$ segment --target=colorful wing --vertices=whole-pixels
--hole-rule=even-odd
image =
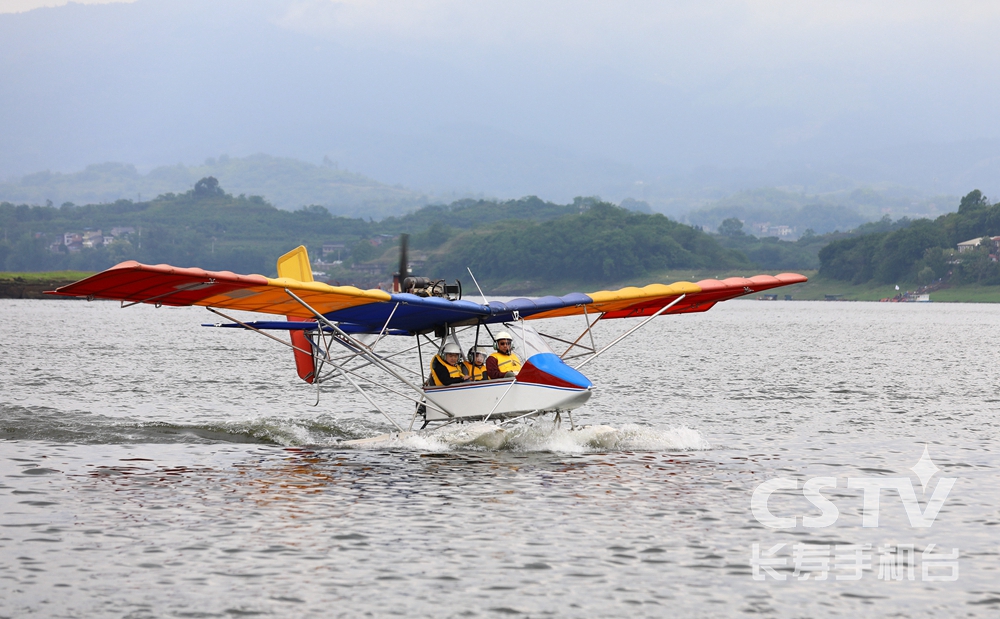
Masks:
[[[482,304],[402,293],[393,294],[380,290],[368,290],[301,280],[311,278],[306,250],[300,247],[279,259],[279,273],[296,274],[299,279],[289,277],[271,278],[165,265],[144,265],[134,261],[125,262],[93,276],[53,291],[55,295],[172,306],[199,306],[255,312],[308,319],[310,314],[285,291],[291,291],[330,320],[352,326],[350,331],[376,333],[386,328],[395,332],[426,332],[445,325],[508,322],[519,318],[538,319],[587,313],[612,318],[652,315],[684,294],[684,298],[667,312],[671,314],[707,311],[717,302],[778,287],[808,281],[804,276],[793,274],[674,283],[670,285],[654,284],[641,288],[633,287],[587,294],[573,293],[560,297],[523,298]]]
[[[240,275],[225,271],[218,272],[192,268],[182,268],[165,265],[144,265],[134,261],[128,261],[85,279],[57,289],[50,294],[65,296],[117,300],[129,303],[145,303],[169,306],[206,306],[279,315],[303,315],[303,308],[285,292],[286,288],[294,292],[313,307],[324,313],[340,311],[390,300],[390,294],[380,290],[363,290],[348,286],[332,286],[318,282],[305,282],[284,278],[269,278],[259,275]]]
[[[270,278],[259,275],[241,275],[226,271],[217,272],[194,268],[181,268],[168,265],[146,265],[129,260],[85,279],[49,292],[54,295],[92,299],[116,300],[132,304],[143,303],[168,306],[199,306],[256,312],[307,319],[312,315],[285,291],[290,291],[331,320],[352,326],[350,331],[378,333],[384,328],[396,331],[427,332],[445,324],[457,325],[489,320],[492,315],[490,307],[467,301],[420,297],[412,294],[393,294],[380,290],[363,290],[349,286],[336,286],[286,277]],[[300,279],[312,278],[307,256],[302,246],[279,258],[279,273],[296,273]]]
[[[585,295],[592,300],[585,308],[588,314],[603,314],[604,319],[652,315],[684,294],[684,298],[665,313],[672,314],[705,312],[719,302],[779,287],[806,282],[809,278],[795,273],[785,273],[774,276],[760,275],[749,278],[734,277],[723,280],[703,280],[696,283],[680,282],[668,285],[654,284],[641,288],[629,287],[614,291],[601,291]],[[584,314],[583,306],[572,306],[536,313],[529,317],[535,319]]]

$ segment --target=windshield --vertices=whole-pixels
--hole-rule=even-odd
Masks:
[[[515,350],[523,360],[526,360],[535,354],[540,353],[552,353],[552,351],[541,336],[533,328],[522,323],[516,323],[508,326],[509,330],[515,339]]]
[[[541,335],[531,327],[522,323],[504,323],[502,327],[514,337],[514,352],[524,361],[538,353],[553,353]],[[439,342],[438,352],[445,343],[452,342],[459,344],[463,352],[463,358],[468,359],[472,355],[468,354],[475,345],[476,338],[467,331],[463,333],[453,332]],[[490,335],[485,330],[479,335],[478,347],[481,352],[487,356],[494,351]],[[494,336],[499,332],[495,327],[492,332]]]

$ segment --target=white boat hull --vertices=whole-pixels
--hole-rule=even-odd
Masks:
[[[535,412],[560,411],[569,411],[584,405],[592,395],[591,387],[576,388],[515,382],[502,379],[442,387],[429,388],[425,390],[427,400],[426,421],[446,421],[454,418],[477,419],[485,417],[504,419]],[[446,411],[436,410],[435,405]]]

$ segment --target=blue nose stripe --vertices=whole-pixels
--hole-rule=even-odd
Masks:
[[[539,353],[530,357],[529,362],[539,370],[556,378],[581,388],[590,388],[593,384],[588,378],[578,371],[567,365],[556,355],[552,353]]]

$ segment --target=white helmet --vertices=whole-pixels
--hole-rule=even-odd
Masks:
[[[498,343],[503,340],[507,340],[510,341],[510,349],[512,352],[514,348],[512,335],[505,331],[501,331],[495,336],[494,341],[494,349],[498,351]]]
[[[444,347],[441,354],[455,354],[462,355],[461,350],[457,343],[452,342],[448,342]]]
[[[481,346],[474,346],[468,350],[467,360],[475,365],[477,355],[483,357],[483,361],[485,364],[485,358],[489,356],[490,352],[488,348]]]

